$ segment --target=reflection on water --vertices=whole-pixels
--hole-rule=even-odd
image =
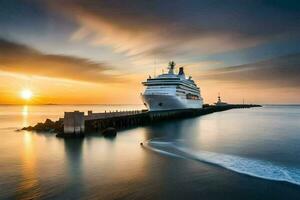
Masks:
[[[300,188],[285,184],[281,184],[241,175],[232,171],[211,165],[175,157],[163,156],[140,146],[140,142],[155,138],[161,138],[166,140],[183,142],[190,149],[197,152],[212,152],[219,157],[215,160],[224,162],[224,155],[230,155],[234,158],[241,157],[250,160],[272,161],[272,163],[282,163],[282,166],[294,166],[300,168],[300,137],[298,133],[300,128],[298,121],[300,114],[300,108],[261,108],[245,110],[233,110],[195,118],[160,123],[119,132],[116,138],[110,139],[94,136],[88,136],[83,139],[66,140],[57,138],[51,134],[38,134],[27,132],[15,132],[14,130],[23,125],[32,125],[47,118],[58,119],[64,110],[101,110],[105,109],[99,105],[94,109],[89,106],[84,106],[79,108],[68,106],[18,106],[6,107],[0,106],[0,128],[1,132],[0,159],[0,199],[145,199],[224,199],[224,193],[228,199],[252,199],[256,197],[263,199],[298,199],[300,192]],[[242,166],[238,159],[234,167],[237,169],[250,167],[247,163]],[[272,192],[266,193],[272,187]],[[233,163],[231,159],[229,164]]]
[[[28,121],[28,116],[29,112],[28,105],[24,105],[22,108],[22,126],[25,127],[29,126]]]
[[[171,140],[186,138],[188,138],[194,133],[198,133],[197,127],[199,122],[200,121],[196,118],[190,118],[192,119],[179,120],[175,120],[169,123],[166,122],[155,124],[155,126],[150,126],[145,128],[147,135],[146,133],[146,138],[147,140],[155,138],[159,138]]]
[[[82,155],[84,139],[77,138],[75,139],[69,139],[63,140],[64,144],[65,153],[67,161],[66,170],[67,175],[68,173],[67,187],[64,188],[65,191],[70,194],[68,198],[75,198],[79,196],[81,196],[82,191],[84,190],[83,177],[83,169],[82,171],[83,160]]]
[[[23,146],[21,150],[22,168],[22,174],[23,178],[22,178],[17,190],[17,194],[16,194],[18,199],[29,199],[38,198],[40,195],[39,180],[38,182],[37,171],[36,160],[35,145],[33,144],[32,135],[30,132],[25,132],[23,135]]]
[[[28,105],[24,105],[22,109],[22,116],[28,116]]]

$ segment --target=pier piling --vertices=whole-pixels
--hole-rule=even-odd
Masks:
[[[64,121],[63,119],[64,127],[64,133],[67,134],[72,134],[79,135],[84,133],[85,131],[85,127],[84,112],[75,111],[73,112],[65,112],[64,115]]]

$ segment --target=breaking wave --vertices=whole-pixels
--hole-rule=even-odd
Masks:
[[[145,147],[154,151],[160,153],[170,156],[183,158],[186,159],[191,159],[215,165],[231,170],[235,172],[264,179],[276,181],[281,181],[288,182],[293,184],[300,185],[300,169],[281,165],[277,165],[271,162],[241,157],[240,156],[217,153],[205,151],[195,151],[186,147],[182,145],[178,142],[172,142],[149,140]]]

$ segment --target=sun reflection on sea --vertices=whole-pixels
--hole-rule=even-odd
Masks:
[[[34,197],[35,198],[39,197],[40,193],[39,182],[38,183],[37,172],[36,159],[34,139],[32,133],[28,132],[24,132],[23,137],[23,150],[21,151],[22,165],[22,174],[23,178],[22,181],[19,186],[17,196],[21,199],[25,199]]]
[[[24,105],[22,108],[22,123],[23,127],[27,127],[28,125],[28,121],[29,109],[28,105]]]

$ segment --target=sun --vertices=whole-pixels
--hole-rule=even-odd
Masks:
[[[25,89],[21,91],[21,96],[24,100],[28,100],[32,98],[32,91],[28,89]]]

